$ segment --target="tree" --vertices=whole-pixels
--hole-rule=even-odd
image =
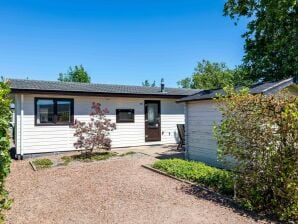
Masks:
[[[67,73],[59,73],[59,77],[58,80],[64,82],[73,82],[90,83],[91,81],[91,79],[87,72],[82,65],[78,66],[77,65],[73,67],[75,68],[69,67],[69,69]]]
[[[292,95],[285,92],[278,93],[277,95],[250,95],[247,90],[236,93],[230,88],[226,97],[220,97],[217,101],[219,105],[219,109],[222,113],[222,122],[215,127],[215,136],[218,142],[218,155],[221,160],[232,167],[235,175],[237,200],[243,203],[248,208],[258,211],[263,211],[272,215],[276,215],[282,220],[291,220],[296,224],[298,220],[298,146],[298,97]]]
[[[224,15],[236,20],[236,24],[241,17],[245,17],[248,19],[247,30],[242,36],[245,40],[245,46],[244,44],[245,54],[243,60],[243,64],[248,70],[249,77],[253,79],[254,81],[263,78],[266,80],[278,80],[290,77],[294,77],[298,75],[298,59],[297,28],[298,24],[297,9],[298,8],[296,0],[245,0],[239,1],[231,0],[227,0],[224,7]]]
[[[9,151],[10,147],[10,143],[8,133],[9,124],[11,115],[10,106],[11,101],[10,98],[9,93],[10,95],[9,83],[2,78],[0,82],[0,224],[3,219],[2,213],[3,209],[8,208],[9,206],[10,200],[8,200],[8,195],[7,191],[5,191],[4,187],[5,179],[9,173],[10,169],[10,161],[11,163]]]
[[[75,148],[84,150],[88,153],[92,153],[94,149],[98,149],[102,148],[106,150],[111,150],[111,139],[107,136],[109,136],[110,132],[116,129],[115,123],[112,123],[111,120],[106,118],[106,116],[109,112],[107,108],[101,110],[101,104],[93,102],[91,108],[92,110],[90,114],[90,122],[87,123],[76,120],[74,125],[75,131],[74,136],[76,136],[77,140],[74,144]]]
[[[234,85],[236,86],[241,85],[245,85],[249,84],[249,80],[246,79],[246,75],[244,70],[242,67],[238,67],[233,70],[229,69],[225,63],[217,63],[211,62],[207,60],[203,60],[198,63],[192,76],[179,81],[178,85],[184,88],[203,89],[208,90],[206,89],[211,89],[222,88],[228,85]]]
[[[150,80],[144,80],[146,81],[142,82],[142,86],[151,87],[155,87],[156,85],[155,79],[151,84],[149,81]]]

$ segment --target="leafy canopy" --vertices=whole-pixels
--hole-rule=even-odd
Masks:
[[[298,28],[297,4],[297,0],[243,0],[239,1],[231,0],[227,0],[224,7],[224,15],[236,20],[236,25],[241,17],[246,17],[248,20],[247,31],[242,35],[245,39],[245,46],[244,44],[245,54],[243,60],[243,64],[247,69],[249,73],[249,77],[255,80],[262,78],[266,80],[278,80],[289,77],[293,77],[298,75],[298,61],[297,26]]]
[[[82,65],[79,66],[75,65],[74,68],[70,67],[69,66],[69,71],[68,69],[67,73],[59,73],[59,77],[58,80],[64,82],[75,82],[86,83],[90,83],[91,81],[91,79],[87,72]]]
[[[149,87],[155,87],[156,85],[155,79],[151,84],[149,81],[150,80],[144,80],[146,81],[142,82],[142,86]]]
[[[217,99],[222,116],[222,122],[215,127],[215,136],[218,142],[218,150],[219,158],[228,165],[233,167],[236,183],[236,191],[237,199],[249,208],[258,211],[263,211],[284,220],[298,222],[298,144],[298,97],[292,95],[286,92],[281,92],[276,95],[249,95],[247,89],[239,93],[235,93],[232,88],[226,88],[228,96]]]
[[[181,80],[178,83],[178,85],[184,88],[203,89],[208,90],[206,89],[211,89],[222,88],[228,85],[234,85],[236,86],[241,85],[245,85],[249,84],[249,80],[247,80],[245,74],[244,70],[240,67],[233,69],[229,69],[225,63],[221,63],[211,62],[207,60],[203,60],[198,63],[192,76]]]

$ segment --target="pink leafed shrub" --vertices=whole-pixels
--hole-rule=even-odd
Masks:
[[[101,109],[101,104],[93,102],[91,107],[90,120],[89,122],[83,122],[76,120],[74,125],[75,131],[74,136],[76,136],[77,140],[74,144],[75,148],[78,149],[84,150],[87,152],[91,153],[95,150],[99,149],[110,150],[111,148],[111,139],[109,138],[110,132],[116,129],[116,124],[112,122],[106,116],[109,112],[107,108]]]

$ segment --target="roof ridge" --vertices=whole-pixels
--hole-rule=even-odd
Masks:
[[[8,78],[10,80],[23,81],[27,81],[42,82],[54,83],[61,84],[66,84],[68,85],[72,84],[86,86],[90,85],[97,86],[95,85],[110,86],[127,87],[148,88],[146,89],[158,89],[161,87],[157,86],[152,87],[150,86],[132,85],[115,84],[99,83],[90,83],[72,82],[67,82],[48,80],[44,80],[26,79]],[[170,87],[164,87],[167,89],[184,89],[190,91],[195,91],[195,89],[188,88]]]

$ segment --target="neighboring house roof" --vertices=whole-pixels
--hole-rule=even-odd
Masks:
[[[72,82],[46,81],[30,80],[10,79],[11,84],[10,86],[13,93],[52,93],[66,95],[102,95],[119,96],[150,97],[177,98],[179,98],[196,93],[201,90],[198,90],[179,88],[165,88],[165,92],[162,92],[160,87],[151,87],[135,86],[123,85],[101,84],[78,83]]]
[[[274,82],[261,82],[253,85],[249,87],[249,90],[251,94],[261,94],[259,93],[266,94],[275,93],[293,84],[294,83],[293,78],[290,78],[285,80]],[[192,101],[207,100],[215,98],[218,94],[223,95],[225,95],[225,91],[222,89],[215,89],[211,90],[204,90],[189,96],[185,97],[181,99],[177,100],[177,102],[183,102]],[[239,87],[235,89],[238,91],[243,87]]]

